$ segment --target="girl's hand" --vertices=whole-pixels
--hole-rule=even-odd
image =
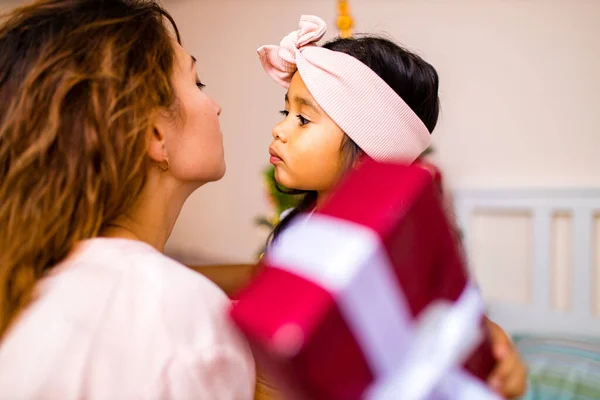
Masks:
[[[509,399],[516,398],[524,395],[526,390],[527,374],[527,368],[520,356],[516,348],[502,328],[488,319],[487,324],[490,331],[492,344],[492,350],[497,363],[488,380],[490,387],[502,396]]]

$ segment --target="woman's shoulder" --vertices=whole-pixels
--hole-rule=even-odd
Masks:
[[[70,381],[88,381],[104,377],[116,383],[107,386],[105,380],[89,387],[117,396],[99,396],[103,398],[122,398],[125,391],[152,393],[151,397],[177,386],[177,393],[170,393],[160,398],[189,398],[191,393],[198,394],[197,398],[240,398],[229,394],[251,391],[254,377],[253,359],[248,346],[232,325],[227,315],[229,301],[223,292],[204,277],[146,245],[127,241],[99,239],[85,242],[46,279],[38,297],[24,313],[21,320],[8,335],[0,348],[0,368],[18,363],[24,367],[15,370],[13,375],[32,382],[40,382],[53,374],[48,371],[60,367],[62,371],[61,379],[68,375]],[[0,393],[24,393],[28,391],[47,391],[44,385],[29,388],[11,383],[12,375],[0,378]],[[69,390],[63,383],[53,379],[47,383],[63,391]],[[99,375],[89,374],[91,370],[103,372]],[[22,348],[30,348],[30,352],[23,354]],[[45,361],[36,364],[36,359]]]
[[[119,277],[117,286],[113,287],[114,302],[110,308],[127,309],[132,316],[147,316],[148,328],[163,332],[173,348],[183,352],[195,353],[208,348],[223,348],[235,352],[243,349],[245,345],[240,339],[236,330],[230,321],[228,313],[231,302],[224,292],[206,277],[165,255],[145,243],[123,240],[98,240],[91,246],[98,246],[88,257],[104,253],[103,268],[110,268]]]
[[[79,275],[78,283],[97,286],[99,281],[107,281],[105,291],[112,290],[111,297],[118,301],[125,298],[140,299],[125,306],[129,307],[147,309],[152,308],[160,312],[163,320],[169,330],[200,330],[216,324],[222,324],[229,302],[224,292],[204,276],[163,254],[146,243],[131,240],[111,239],[94,239],[84,244],[79,252],[70,261],[70,268],[64,268],[65,273]],[[131,309],[131,313],[144,311]]]
[[[220,306],[229,301],[224,292],[206,277],[160,252],[151,246],[145,243],[126,240],[120,241],[113,241],[110,245],[115,264],[118,260],[122,260],[123,274],[130,275],[136,279],[158,290],[165,296],[171,295],[186,302],[192,300],[200,302],[216,303]]]
[[[167,282],[173,283],[175,281],[190,287],[196,288],[200,285],[218,289],[214,284],[200,274],[160,252],[148,244],[143,242],[126,239],[112,239],[98,238],[89,241],[83,246],[83,250],[74,258],[75,264],[85,264],[89,266],[100,264],[104,267],[118,272],[123,275],[131,275],[143,280],[147,280],[164,287]]]

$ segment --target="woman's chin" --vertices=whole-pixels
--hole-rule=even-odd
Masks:
[[[214,181],[216,181],[220,180],[225,176],[227,168],[226,165],[225,161],[223,161],[223,162],[220,169],[216,172]]]
[[[203,186],[206,184],[218,181],[222,179],[225,175],[226,171],[226,166],[224,161],[222,164],[214,168],[209,171],[203,171],[203,173],[193,177],[193,178],[183,180],[194,184],[198,187]]]
[[[206,174],[206,182],[215,182],[220,180],[225,176],[226,172],[226,164],[224,158],[219,164],[214,166],[215,167],[210,170],[210,173]]]

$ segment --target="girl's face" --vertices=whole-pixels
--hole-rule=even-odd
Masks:
[[[344,134],[337,124],[321,109],[308,90],[299,73],[296,73],[291,80],[291,84],[285,98],[285,109],[281,112],[285,118],[273,128],[273,141],[270,147],[271,162],[275,168],[275,177],[278,183],[290,189],[309,190],[325,193],[331,190],[341,173],[344,165],[344,157],[341,150]]]

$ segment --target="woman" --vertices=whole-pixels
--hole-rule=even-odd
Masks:
[[[202,185],[222,178],[225,167],[219,120],[220,106],[207,96],[195,71],[195,60],[182,48],[178,30],[168,13],[151,0],[44,0],[12,11],[0,25],[0,238],[0,399],[134,399],[163,398],[250,399],[254,392],[254,364],[247,346],[226,319],[227,297],[212,283],[161,253],[186,198]]]

